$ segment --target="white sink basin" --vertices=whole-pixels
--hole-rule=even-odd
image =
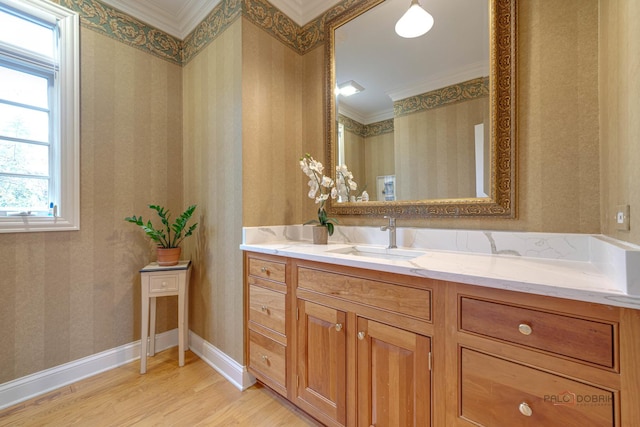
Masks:
[[[413,250],[399,249],[395,248],[391,249],[383,247],[375,246],[356,245],[326,251],[330,253],[348,255],[378,259],[407,261],[421,256],[426,254],[426,252]]]

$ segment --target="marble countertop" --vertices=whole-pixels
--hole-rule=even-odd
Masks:
[[[480,249],[469,250],[470,242],[477,232],[469,231],[464,240],[465,250],[430,248],[423,244],[415,244],[429,232],[418,229],[408,240],[405,235],[413,233],[405,231],[398,243],[400,253],[414,251],[418,256],[411,258],[386,259],[352,254],[349,249],[357,245],[385,252],[385,245],[365,237],[372,233],[378,238],[379,228],[351,227],[361,234],[355,238],[346,230],[329,241],[328,245],[315,245],[311,243],[308,230],[294,226],[245,228],[243,243],[239,246],[242,250],[367,269],[376,270],[495,288],[597,303],[640,309],[640,295],[629,295],[626,285],[637,280],[635,263],[640,259],[640,248],[621,244],[601,236],[527,233],[509,233],[502,237],[499,232],[492,232],[489,245],[485,252]],[[496,242],[508,240],[513,237],[519,242],[528,239],[534,239],[542,255],[534,256],[520,253],[530,242],[519,248],[516,243],[503,243],[503,248],[497,248]],[[439,242],[447,242],[446,231],[438,230]],[[461,230],[450,232],[459,242]],[[624,261],[631,262],[631,266],[621,265]],[[557,243],[548,243],[555,238]],[[413,244],[405,245],[409,239]]]

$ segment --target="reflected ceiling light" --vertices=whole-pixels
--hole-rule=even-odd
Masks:
[[[343,83],[338,85],[338,89],[337,90],[338,94],[345,96],[350,96],[354,94],[358,93],[364,90],[364,88],[356,82],[352,80]]]
[[[398,20],[395,26],[395,30],[398,35],[405,38],[413,38],[418,37],[428,32],[434,24],[434,18],[424,9],[420,5],[418,0],[412,0],[410,7],[406,13]]]

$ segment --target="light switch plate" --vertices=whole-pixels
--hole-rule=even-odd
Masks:
[[[623,231],[630,231],[630,205],[617,205],[616,208],[615,216],[616,230]]]

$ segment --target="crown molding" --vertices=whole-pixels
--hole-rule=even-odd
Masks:
[[[179,5],[177,12],[161,5],[157,0],[139,0],[135,1],[125,0],[102,0],[107,4],[169,34],[182,40],[193,31],[222,0],[185,0],[181,2],[171,3],[172,7]],[[308,23],[342,0],[269,0],[272,4],[300,26]],[[168,0],[163,0],[166,4]]]
[[[210,12],[222,1],[220,0],[184,0],[176,13],[158,5],[158,1],[148,0],[138,0],[134,2],[127,0],[103,0],[103,2],[117,9],[167,33],[182,40],[201,22],[205,19]]]
[[[299,25],[303,26],[311,21],[342,0],[270,0],[271,3],[291,19]]]
[[[394,112],[393,108],[391,108],[367,115],[365,118],[366,124],[367,125],[379,122],[386,120],[393,119],[394,117]]]
[[[338,113],[343,115],[357,122],[362,125],[365,125],[366,117],[359,112],[343,104],[338,104]]]
[[[394,109],[392,108],[385,110],[366,115],[364,115],[360,112],[359,112],[344,104],[340,104],[338,108],[338,113],[348,117],[363,125],[367,125],[394,118]]]

